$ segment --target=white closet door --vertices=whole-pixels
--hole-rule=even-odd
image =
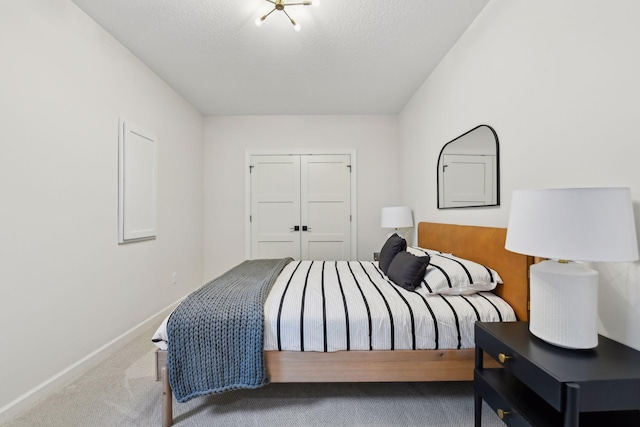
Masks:
[[[350,155],[307,155],[301,157],[301,258],[307,260],[350,260],[350,238],[351,234],[350,205]]]
[[[251,259],[288,257],[307,260],[351,260],[351,155],[252,155],[250,159],[251,201]]]
[[[252,259],[265,258],[276,258],[291,257],[295,259],[300,259],[300,232],[293,229],[300,224],[300,156],[251,156],[251,201],[252,211],[251,230],[252,238],[251,255]]]
[[[450,207],[476,205],[476,206],[487,205],[496,203],[496,196],[493,190],[494,186],[493,166],[494,158],[491,156],[475,155],[444,155],[443,160],[445,171],[443,178],[443,192],[446,196],[445,205]]]

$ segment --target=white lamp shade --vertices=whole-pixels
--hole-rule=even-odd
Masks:
[[[381,228],[408,228],[413,227],[413,220],[411,211],[410,207],[402,206],[400,207],[386,207],[382,208],[381,219]]]
[[[638,260],[638,251],[637,240],[630,188],[570,188],[568,189],[520,190],[513,192],[505,247],[510,251],[543,258],[598,262],[626,262]]]

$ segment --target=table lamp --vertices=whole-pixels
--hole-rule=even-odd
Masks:
[[[598,300],[598,272],[584,264],[574,261],[597,262],[628,262],[638,260],[638,248],[630,188],[569,188],[565,189],[525,190],[513,191],[505,247],[509,251],[549,259],[530,267],[530,309],[529,330],[535,336],[556,346],[572,349],[592,349],[598,345],[597,322]]]
[[[398,207],[383,207],[381,214],[381,228],[393,228],[400,236],[399,229],[402,228],[410,228],[414,226],[411,209],[405,206]]]

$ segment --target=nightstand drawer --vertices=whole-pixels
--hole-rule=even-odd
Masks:
[[[500,387],[495,387],[496,381],[491,380],[491,375],[484,375],[490,373],[490,370],[484,370],[480,371],[476,369],[474,372],[474,389],[482,398],[498,415],[508,426],[532,426],[508,400],[505,394],[501,393]]]
[[[501,420],[510,427],[519,426],[530,426],[559,427],[563,426],[563,414],[555,410],[527,387],[508,373],[505,369],[475,369],[474,374],[474,389],[500,417],[502,411]],[[608,411],[604,412],[588,412],[580,414],[580,427],[600,427],[604,426],[629,427],[636,427],[640,425],[640,411]]]
[[[531,389],[559,411],[563,411],[563,384],[559,382],[552,376],[525,357],[523,357],[502,341],[484,329],[480,328],[478,324],[476,324],[475,338],[476,342],[476,346],[481,348],[493,358],[501,363],[502,366],[513,375],[526,384]]]
[[[534,393],[505,369],[496,369],[474,370],[474,388],[508,426],[562,426],[561,414]]]

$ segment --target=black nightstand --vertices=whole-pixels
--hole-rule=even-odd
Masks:
[[[474,372],[475,406],[475,427],[481,427],[482,400],[486,401],[508,426],[519,426],[640,426],[640,352],[605,337],[599,336],[599,346],[592,350],[568,350],[551,345],[530,334],[527,322],[477,322],[475,326],[476,356],[476,368]],[[483,369],[483,351],[501,363],[503,368]]]

